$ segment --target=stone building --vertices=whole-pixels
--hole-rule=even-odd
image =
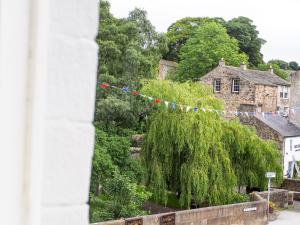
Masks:
[[[291,122],[300,127],[300,71],[297,72],[292,74],[291,73],[290,79],[291,77],[291,98],[290,103],[291,111],[289,115],[290,122]]]
[[[159,79],[160,79],[164,80],[168,74],[168,73],[173,72],[175,72],[177,67],[177,63],[176,62],[164,60],[162,60],[164,59],[160,60],[159,65]]]
[[[296,161],[300,161],[300,128],[292,123],[290,123],[288,119],[280,115],[274,114],[265,114],[264,116],[260,114],[256,114],[255,116],[240,116],[240,120],[243,124],[250,125],[256,128],[258,136],[266,140],[271,140],[276,142],[280,151],[281,149],[283,170],[285,174],[286,174],[291,165],[294,156]]]
[[[289,109],[290,85],[288,81],[282,79],[273,73],[273,69],[271,68],[267,71],[260,71],[247,69],[247,66],[243,64],[239,67],[226,66],[224,60],[220,60],[219,66],[201,78],[201,81],[211,86],[215,94],[215,96],[224,100],[227,114],[229,117],[233,117],[237,111],[248,112],[272,112],[279,111],[287,113]]]

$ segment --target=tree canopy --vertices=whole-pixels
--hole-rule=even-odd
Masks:
[[[263,56],[261,52],[261,49],[262,45],[266,43],[266,41],[258,37],[259,33],[255,25],[254,25],[252,20],[246,17],[238,17],[228,21],[225,26],[229,35],[237,40],[239,44],[240,51],[246,54],[249,58],[249,64],[252,66],[256,66],[259,64],[263,63]]]
[[[128,217],[145,214],[141,209],[141,204],[149,198],[150,194],[146,191],[140,185],[143,179],[143,168],[139,159],[132,159],[130,150],[131,144],[131,135],[144,132],[145,119],[147,114],[151,111],[151,107],[148,107],[142,99],[119,90],[110,88],[99,88],[100,84],[106,83],[120,87],[126,87],[137,90],[140,88],[140,79],[145,78],[151,78],[155,76],[160,58],[167,48],[166,40],[163,35],[156,32],[153,26],[148,19],[145,10],[135,9],[129,14],[127,18],[115,18],[110,12],[110,6],[108,2],[100,0],[100,24],[96,40],[99,46],[98,77],[98,81],[95,107],[96,105],[95,116],[96,138],[94,151],[92,173],[90,191],[90,222],[97,222],[124,217]]]
[[[214,22],[206,23],[197,29],[195,33],[186,43],[181,49],[180,54],[180,62],[177,69],[177,80],[191,80],[202,76],[218,65],[219,59],[224,58],[228,65],[238,66],[242,63],[247,63],[248,59],[247,55],[239,52],[238,43],[236,39],[230,37],[227,33],[225,28],[219,24]]]
[[[264,173],[271,169],[281,174],[280,155],[277,149],[273,144],[258,138],[254,131],[241,125],[235,121],[224,121],[219,114],[206,110],[190,111],[182,110],[178,107],[174,109],[162,109],[152,114],[146,136],[143,151],[144,160],[147,171],[147,184],[151,187],[156,198],[167,200],[167,191],[172,191],[180,194],[180,202],[182,206],[190,207],[191,199],[200,205],[206,202],[210,205],[223,204],[232,202],[234,198],[234,188],[238,185],[258,186],[265,188]],[[222,104],[219,100],[214,98],[212,93],[208,88],[197,83],[173,83],[169,81],[151,81],[142,89],[145,94],[155,94],[166,100],[180,102],[181,104],[207,108],[222,109]]]
[[[183,47],[189,38],[193,36],[194,32],[201,26],[205,23],[210,22],[216,22],[225,23],[224,19],[219,18],[197,17],[187,17],[179,20],[170,25],[166,34],[166,35],[168,39],[168,51],[164,56],[165,59],[173,61],[179,62],[179,56],[182,45]]]

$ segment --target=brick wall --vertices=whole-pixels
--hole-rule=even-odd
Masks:
[[[244,203],[236,204],[220,206],[181,211],[175,212],[175,223],[167,223],[170,225],[174,224],[183,225],[188,225],[192,224],[197,225],[248,225],[262,225],[266,224],[267,219],[266,215],[267,209],[267,203],[265,199],[261,201],[250,202]],[[143,225],[160,225],[161,218],[167,214],[156,214],[158,215],[153,215],[141,217],[139,218],[143,221]],[[105,222],[94,224],[95,225],[125,225],[127,221],[123,220],[117,220],[115,221]]]

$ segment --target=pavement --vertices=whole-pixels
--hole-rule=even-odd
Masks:
[[[277,220],[267,223],[270,225],[300,225],[300,204],[299,200],[297,203],[295,200],[294,204],[294,208],[289,209],[281,211],[280,212],[278,217]]]

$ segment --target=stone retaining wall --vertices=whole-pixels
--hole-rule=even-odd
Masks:
[[[284,179],[283,183],[281,187],[281,188],[291,191],[300,192],[300,179]]]
[[[300,201],[300,179],[284,179],[284,181],[281,187],[282,188],[290,191],[293,192],[293,196],[294,200]]]
[[[272,189],[270,192],[270,201],[272,201],[277,207],[282,208],[288,208],[288,195],[289,191],[281,189]],[[257,194],[263,198],[263,199],[267,199],[268,193],[267,191],[263,192],[256,192],[256,194]]]
[[[190,210],[178,211],[174,213],[169,214],[167,213],[163,214],[159,214],[124,220],[123,219],[114,221],[98,223],[92,225],[125,225],[129,224],[144,225],[192,225],[190,224],[197,225],[265,225],[267,221],[267,203],[265,199],[260,201],[250,202],[220,206],[210,207]],[[136,221],[134,223],[130,223],[131,219]]]

